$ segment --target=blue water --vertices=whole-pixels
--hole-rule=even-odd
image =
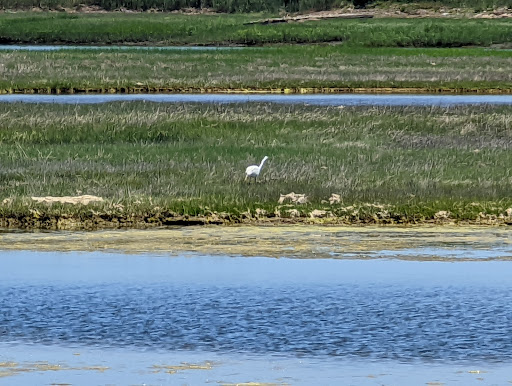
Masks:
[[[48,51],[71,50],[170,50],[185,51],[190,50],[194,51],[201,50],[221,50],[246,49],[248,47],[227,47],[205,46],[121,46],[117,45],[109,46],[94,46],[86,45],[82,46],[64,45],[0,45],[0,51],[17,51],[21,50],[26,51]],[[254,49],[253,47],[248,49]]]
[[[442,106],[484,104],[497,104],[512,105],[512,95],[381,95],[359,94],[339,94],[333,95],[311,94],[292,95],[274,94],[143,94],[101,94],[61,95],[7,94],[0,96],[0,102],[49,103],[82,104],[89,104],[119,101],[147,101],[167,103],[188,103],[192,102],[203,103],[237,103],[260,102],[333,106],[379,105],[384,106]]]
[[[439,255],[440,261],[407,261],[391,251],[376,259],[291,259],[285,258],[206,256],[191,254],[174,257],[163,254],[144,254],[0,251],[0,385],[68,384],[79,385],[104,384],[145,384],[192,385],[262,383],[307,386],[314,384],[371,386],[424,384],[469,385],[502,385],[512,381],[512,262],[505,260],[487,261],[478,257],[482,250],[470,250],[473,261],[458,261]],[[212,363],[211,369],[167,371],[165,367],[184,364]],[[40,369],[45,363],[59,367],[58,371]],[[427,248],[431,254],[437,249]]]
[[[135,255],[17,252],[1,252],[0,260],[0,343],[9,343],[120,348],[221,353],[233,353],[375,360],[391,360],[403,362],[429,361],[457,363],[475,361],[496,362],[512,361],[512,263],[508,261],[451,263],[390,260],[319,260],[215,257],[201,256],[173,258]]]

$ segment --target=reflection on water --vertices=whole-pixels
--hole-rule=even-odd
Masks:
[[[478,104],[503,104],[508,105],[512,104],[512,95],[427,95],[423,94],[415,95],[396,95],[386,94],[382,95],[360,94],[304,94],[300,95],[292,94],[245,94],[240,94],[75,94],[71,95],[17,94],[0,95],[0,102],[49,103],[76,104],[85,104],[104,103],[118,101],[146,101],[168,103],[243,103],[256,102],[294,104],[304,104],[328,106],[357,106],[368,105],[391,106],[444,106]]]

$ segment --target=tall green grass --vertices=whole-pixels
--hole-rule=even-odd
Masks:
[[[382,18],[357,20],[326,20],[297,23],[284,23],[265,25],[249,25],[245,23],[262,17],[248,14],[228,15],[141,14],[73,14],[45,13],[37,14],[29,12],[27,13],[0,14],[0,43],[15,44],[41,43],[52,44],[135,44],[178,45],[188,44],[205,45],[259,45],[289,43],[325,43],[340,42],[346,45],[368,47],[436,47],[489,46],[497,44],[512,44],[512,21],[508,19],[491,20],[473,19],[389,19]]]
[[[237,214],[260,207],[273,213],[281,193],[306,193],[310,202],[305,208],[328,207],[335,213],[345,213],[348,206],[365,204],[391,205],[412,216],[431,216],[438,210],[458,211],[460,216],[473,216],[484,207],[491,213],[502,211],[511,204],[510,193],[512,186],[512,107],[473,106],[444,108],[436,107],[346,107],[279,106],[266,104],[233,105],[161,104],[139,102],[96,105],[68,105],[0,104],[2,120],[0,134],[0,199],[34,196],[92,194],[129,206],[136,202],[150,203],[160,211],[173,211],[192,215],[208,211],[222,211]],[[270,157],[256,183],[244,182],[244,167],[259,162],[266,155]],[[341,194],[342,203],[334,206],[324,203],[334,193]]]
[[[476,49],[430,49],[366,48],[330,46],[282,46],[238,50],[210,51],[161,51],[111,50],[40,52],[12,52],[0,51],[0,90],[39,90],[43,92],[60,89],[120,91],[132,88],[134,92],[154,91],[156,87],[174,91],[209,89],[260,89],[318,87],[378,87],[417,87],[436,92],[441,89],[454,91],[511,90],[512,51]]]

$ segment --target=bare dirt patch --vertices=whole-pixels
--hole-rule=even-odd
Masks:
[[[56,197],[52,196],[38,197],[30,197],[35,201],[41,203],[48,203],[46,204],[59,203],[73,204],[75,205],[79,204],[86,205],[92,202],[100,202],[104,201],[102,197],[95,196],[89,195],[82,195],[80,196],[68,196]]]
[[[344,8],[342,9],[327,11],[311,12],[298,15],[288,15],[282,18],[286,21],[295,21],[300,22],[312,20],[316,20],[338,18],[388,18],[392,17],[403,18],[484,18],[489,19],[508,18],[512,18],[512,9],[504,7],[480,12],[475,12],[474,10],[462,8],[447,8],[431,9],[416,7],[412,4],[409,6],[395,6],[387,8],[357,9]]]

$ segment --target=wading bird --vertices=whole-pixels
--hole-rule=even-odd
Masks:
[[[246,170],[246,175],[245,180],[248,180],[246,179],[252,177],[256,180],[260,173],[264,163],[268,158],[266,155],[261,162],[259,166],[257,165],[252,165],[247,167]]]

